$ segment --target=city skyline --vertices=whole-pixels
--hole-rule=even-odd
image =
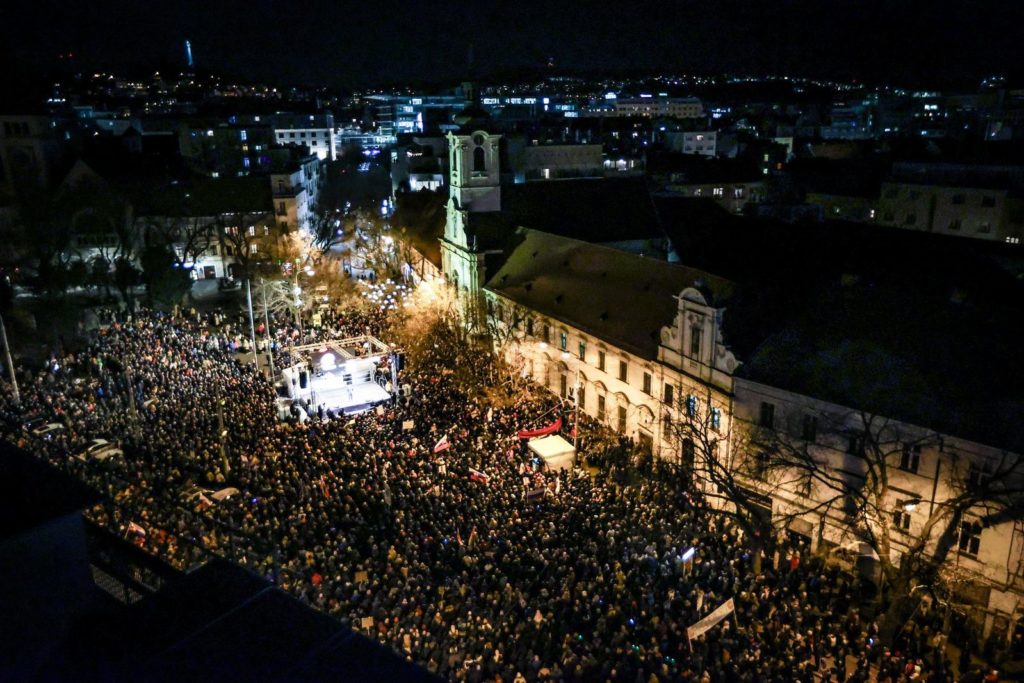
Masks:
[[[280,83],[358,88],[412,82],[457,81],[469,73],[471,52],[475,74],[485,78],[517,73],[721,72],[792,75],[910,86],[968,87],[989,74],[1016,76],[1015,67],[1024,57],[1024,48],[1005,27],[1021,24],[1024,8],[1004,1],[958,6],[947,3],[855,3],[796,0],[779,7],[742,0],[725,0],[711,13],[696,3],[518,3],[513,7],[491,3],[447,2],[442,5],[410,3],[390,17],[364,5],[313,0],[285,5],[266,0],[250,3],[228,2],[210,6],[194,2],[142,4],[126,0],[109,0],[77,8],[47,1],[18,6],[5,24],[6,59],[23,69],[51,72],[73,54],[73,70],[185,67],[185,40],[191,41],[196,67],[240,78]]]

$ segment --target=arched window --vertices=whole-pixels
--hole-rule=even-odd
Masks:
[[[486,172],[485,151],[481,145],[474,148],[473,157],[474,162],[473,167],[474,172]]]

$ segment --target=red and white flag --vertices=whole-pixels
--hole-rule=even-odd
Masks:
[[[441,439],[437,441],[432,450],[432,453],[436,454],[448,450],[451,446],[451,444],[446,433]]]
[[[470,480],[486,484],[489,482],[489,476],[483,472],[470,468],[469,470],[470,474],[469,476]]]
[[[129,522],[127,528],[127,533],[131,534],[138,535],[145,537],[146,533],[145,529],[139,525],[133,522]]]

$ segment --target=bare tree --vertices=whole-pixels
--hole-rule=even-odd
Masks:
[[[726,406],[716,401],[712,391],[705,388],[703,395],[685,394],[676,386],[672,408],[665,418],[671,421],[669,431],[674,447],[678,448],[679,458],[675,466],[679,468],[682,480],[690,484],[691,501],[695,508],[710,514],[720,514],[730,518],[742,529],[753,552],[754,572],[760,571],[762,552],[771,545],[774,535],[770,495],[783,482],[764,466],[760,459],[739,457],[736,453],[744,451],[746,440],[741,433],[730,433],[733,421],[726,419]]]
[[[273,227],[269,212],[230,212],[219,214],[213,218],[212,223],[215,237],[223,254],[230,256],[233,260],[240,277],[247,278],[254,274],[254,266],[256,262],[270,260],[278,231]]]
[[[176,267],[186,270],[191,269],[199,259],[218,238],[213,221],[205,217],[181,215],[183,216],[147,217],[142,220],[142,228],[147,246],[166,248],[172,255]]]
[[[912,594],[918,586],[940,589],[948,580],[946,564],[953,550],[970,550],[971,537],[996,524],[1024,519],[1024,461],[1016,455],[1004,451],[998,459],[978,463],[945,449],[943,437],[932,432],[917,430],[867,411],[852,411],[842,414],[824,416],[815,439],[796,438],[781,430],[752,427],[748,454],[792,490],[801,491],[808,512],[839,509],[852,537],[869,545],[876,554],[883,583],[881,636],[890,642],[912,614],[918,599]],[[935,467],[931,488],[922,494],[914,493],[907,477],[926,461]]]
[[[354,229],[353,220],[346,218],[339,210],[318,207],[310,219],[310,225],[313,236],[313,244],[319,249],[322,254],[328,254],[334,248],[341,245],[350,238]]]

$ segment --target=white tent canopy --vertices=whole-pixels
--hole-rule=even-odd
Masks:
[[[572,444],[557,434],[530,439],[528,443],[528,448],[542,459],[550,470],[556,471],[571,468],[574,462],[575,450]]]

